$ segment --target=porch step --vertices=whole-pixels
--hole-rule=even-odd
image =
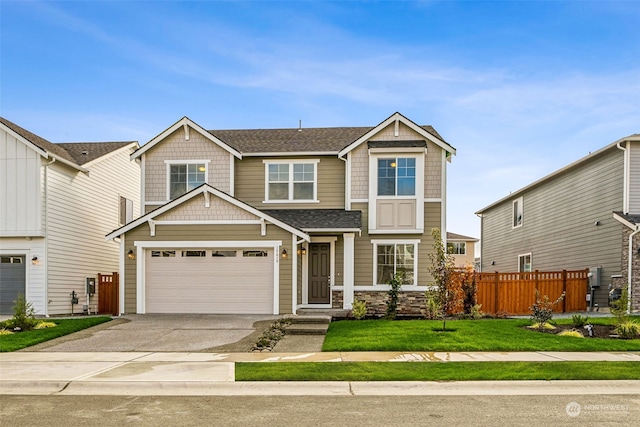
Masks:
[[[285,334],[292,335],[325,335],[328,329],[329,323],[291,323],[286,329]]]
[[[297,312],[300,317],[305,316],[328,316],[334,319],[344,319],[348,317],[350,310],[340,309],[326,309],[306,308],[302,308],[297,310]]]
[[[305,314],[303,315],[292,316],[290,319],[292,324],[329,324],[333,318],[328,315],[315,314],[311,315]]]

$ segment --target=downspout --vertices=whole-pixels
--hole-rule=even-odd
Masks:
[[[49,317],[48,307],[49,303],[48,287],[49,269],[48,247],[49,245],[49,217],[48,194],[48,167],[56,162],[56,158],[52,158],[52,160],[44,165],[44,199],[45,221],[45,233],[44,252],[45,266],[44,289],[45,317]]]
[[[632,272],[633,262],[632,264],[633,258],[633,238],[636,234],[640,233],[640,226],[636,224],[636,230],[629,235],[628,250],[628,272],[627,297],[628,295],[627,302],[627,313],[630,314],[631,312],[632,290]]]

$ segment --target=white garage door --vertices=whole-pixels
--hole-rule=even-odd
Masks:
[[[145,287],[145,304],[147,313],[268,314],[273,313],[273,263],[273,250],[244,248],[234,249],[172,249],[146,250]]]

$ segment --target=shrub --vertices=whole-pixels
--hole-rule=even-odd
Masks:
[[[57,324],[53,322],[40,321],[35,325],[34,329],[38,330],[43,329],[52,328],[57,326]]]
[[[627,311],[628,304],[629,298],[628,294],[628,290],[625,286],[622,290],[620,298],[615,301],[611,302],[610,312],[616,317],[618,325],[629,321],[629,315]]]
[[[10,330],[6,329],[0,329],[0,336],[6,335],[10,335],[14,333]]]
[[[430,289],[425,292],[425,297],[426,305],[424,313],[425,318],[429,320],[435,320],[441,318],[441,308],[438,299],[437,291]]]
[[[386,301],[387,307],[385,318],[392,320],[396,318],[397,312],[398,294],[402,284],[402,276],[398,273],[394,274],[389,283],[390,285],[390,289],[388,292],[388,300]]]
[[[364,301],[355,300],[352,305],[352,313],[354,317],[356,320],[360,320],[364,318],[365,317],[367,313],[367,309],[366,304]]]
[[[38,322],[35,318],[35,311],[32,304],[25,299],[24,295],[20,293],[16,301],[15,300],[13,309],[14,313],[13,317],[7,323],[15,330],[25,331],[32,330]]]
[[[535,293],[535,303],[529,308],[532,313],[531,319],[538,325],[541,331],[544,325],[544,324],[551,320],[553,316],[553,308],[564,299],[565,294],[563,293],[559,298],[552,302],[546,294],[542,298],[539,292],[536,288]]]
[[[556,328],[555,326],[550,323],[546,322],[542,324],[536,323],[531,324],[533,325],[528,326],[529,329],[546,330],[555,330]]]
[[[633,339],[640,335],[640,325],[634,322],[630,321],[625,321],[627,322],[620,323],[616,326],[615,330],[619,337],[623,339]]]
[[[585,326],[588,322],[589,320],[589,316],[583,316],[579,314],[575,314],[573,315],[572,316],[572,323],[575,328],[581,328]]]
[[[470,314],[471,318],[475,320],[480,319],[485,316],[484,315],[484,314],[481,310],[482,304],[475,304],[471,307]]]
[[[584,338],[583,334],[579,331],[575,330],[566,330],[559,333],[558,332],[558,336],[564,336],[580,338]]]

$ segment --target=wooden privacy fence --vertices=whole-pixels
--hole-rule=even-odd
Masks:
[[[98,274],[98,313],[103,314],[115,315],[115,316],[119,315],[119,274],[115,272],[109,275],[105,274]]]
[[[512,315],[525,315],[531,313],[529,308],[535,301],[535,290],[537,289],[541,296],[547,295],[550,301],[554,301],[564,292],[566,297],[555,307],[554,311],[561,312],[584,311],[587,307],[588,269],[576,271],[564,271],[543,272],[539,271],[502,273],[498,272],[490,273],[476,273],[477,295],[477,303],[482,305],[481,311],[492,314],[501,313]]]

